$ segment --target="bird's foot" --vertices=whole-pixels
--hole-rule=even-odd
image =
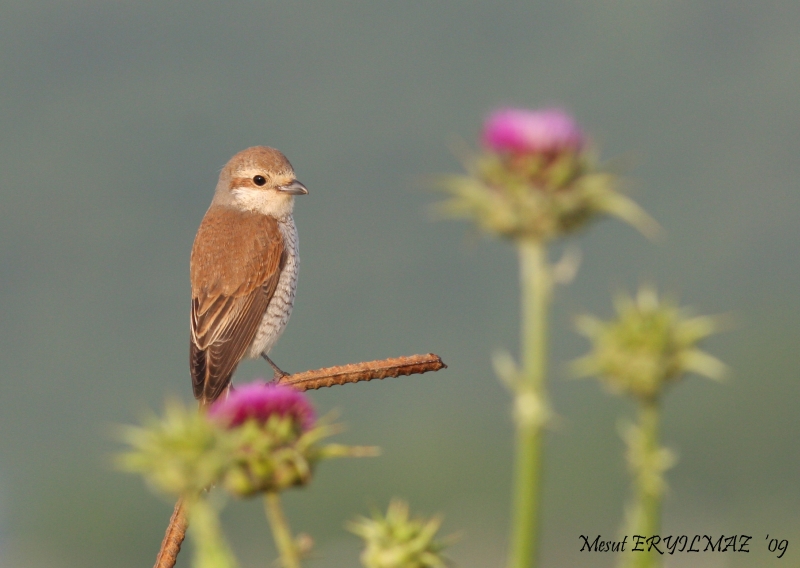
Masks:
[[[266,354],[262,354],[262,357],[269,363],[273,370],[273,376],[272,383],[277,383],[281,378],[289,375],[289,374],[280,369]]]

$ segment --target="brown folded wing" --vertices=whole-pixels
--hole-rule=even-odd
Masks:
[[[275,218],[258,214],[242,212],[220,207],[212,207],[206,214],[196,236],[191,257],[191,280],[192,288],[190,365],[195,397],[205,404],[215,401],[229,385],[232,374],[252,343],[277,286],[280,275],[287,261],[282,236]]]

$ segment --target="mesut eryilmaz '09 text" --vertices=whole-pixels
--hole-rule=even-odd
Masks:
[[[686,535],[661,537],[657,535],[647,537],[642,535],[625,536],[622,540],[613,541],[601,539],[601,535],[590,541],[588,536],[580,534],[581,552],[654,552],[673,555],[677,552],[740,552],[749,553],[752,536],[748,535],[736,535],[726,536],[722,535],[716,538],[706,535],[694,535],[690,537]],[[788,540],[769,539],[768,535],[768,551],[773,552],[779,552],[776,558],[782,558],[788,547]]]

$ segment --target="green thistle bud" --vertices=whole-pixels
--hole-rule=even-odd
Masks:
[[[322,426],[316,427],[304,433],[299,432],[290,418],[273,415],[263,424],[254,419],[247,420],[228,434],[233,451],[230,456],[229,465],[223,476],[222,485],[233,494],[239,496],[247,496],[266,491],[279,491],[295,486],[301,486],[308,483],[321,452],[315,442],[331,434],[330,427]]]
[[[443,519],[438,515],[430,519],[417,518],[410,520],[408,504],[400,500],[393,500],[390,504],[385,517],[376,511],[371,519],[362,517],[348,524],[348,530],[365,540],[365,548],[360,558],[364,568],[443,568],[448,564],[441,553],[447,544],[434,539]]]
[[[125,427],[122,437],[133,449],[117,457],[117,464],[121,469],[142,474],[152,486],[163,492],[175,495],[197,494],[217,481],[227,465],[230,448],[218,431],[206,418],[195,409],[189,409],[177,403],[168,403],[163,420],[152,417],[147,419],[144,427]]]
[[[694,372],[716,380],[722,378],[725,368],[722,362],[697,348],[698,341],[718,331],[718,322],[712,317],[692,317],[669,301],[660,300],[654,290],[643,287],[634,299],[621,295],[615,302],[617,318],[607,322],[583,315],[577,322],[579,332],[588,337],[592,343],[592,352],[572,364],[577,376],[598,376],[612,391],[628,393],[639,399],[650,400],[657,398],[667,385],[678,380],[685,372]]]

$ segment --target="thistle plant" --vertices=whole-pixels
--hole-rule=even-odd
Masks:
[[[676,459],[673,453],[659,445],[661,402],[664,393],[669,386],[676,383],[689,371],[717,380],[723,377],[725,367],[720,361],[698,348],[698,342],[719,330],[719,321],[710,317],[693,317],[670,301],[660,299],[654,290],[642,287],[635,298],[620,295],[615,302],[617,318],[606,322],[584,315],[577,321],[579,331],[591,340],[592,348],[589,354],[572,364],[577,376],[597,376],[610,391],[631,396],[637,404],[637,424],[626,424],[622,430],[629,470],[633,480],[633,499],[627,510],[624,534],[650,536],[659,534],[662,498],[667,486],[663,473],[675,464]],[[661,564],[660,556],[654,551],[626,555],[621,558],[621,565],[628,568],[653,568]]]
[[[255,383],[239,388],[226,399],[219,400],[209,409],[208,418],[214,423],[224,429],[230,444],[227,464],[220,478],[220,485],[232,494],[241,497],[248,497],[262,492],[275,493],[291,487],[304,485],[310,481],[313,467],[320,456],[321,449],[316,443],[321,439],[331,434],[330,427],[323,425],[315,427],[316,418],[313,410],[304,395],[290,388],[263,385]]]
[[[196,551],[193,564],[194,568],[236,568],[238,564],[221,531],[218,516],[219,500],[211,500],[207,490],[220,479],[224,472],[232,448],[227,437],[222,436],[218,428],[195,409],[187,408],[176,402],[167,403],[164,418],[148,417],[143,427],[125,427],[122,438],[131,446],[131,450],[117,457],[117,463],[121,469],[142,474],[151,487],[162,493],[182,497],[185,509],[193,525],[193,539]]]
[[[289,387],[253,383],[239,388],[227,398],[217,401],[205,414],[173,404],[168,405],[164,419],[149,419],[144,427],[129,427],[123,436],[133,449],[118,458],[121,468],[142,474],[152,486],[163,492],[183,498],[196,541],[194,568],[235,568],[236,561],[221,532],[216,503],[209,498],[212,486],[219,486],[235,497],[249,497],[263,493],[266,512],[283,568],[300,568],[301,553],[308,549],[307,539],[296,539],[291,533],[280,503],[280,492],[289,488],[309,484],[318,462],[335,457],[376,455],[376,448],[346,446],[334,444],[321,445],[321,441],[339,431],[338,427],[316,418],[313,408],[303,394]]]
[[[365,548],[361,556],[361,562],[365,568],[445,568],[447,561],[441,553],[448,544],[444,541],[434,539],[442,521],[438,515],[429,519],[419,518],[410,518],[408,504],[403,501],[395,499],[390,503],[385,517],[378,512],[374,512],[372,518],[361,517],[348,524],[348,530],[364,539]]]
[[[521,344],[519,365],[507,352],[495,355],[495,371],[514,395],[514,415],[516,435],[512,529],[508,568],[526,568],[536,565],[543,429],[552,414],[546,388],[548,337],[548,316],[555,281],[546,246],[558,238],[573,234],[602,214],[616,216],[648,234],[656,232],[657,224],[631,200],[616,190],[617,178],[599,166],[582,130],[572,116],[559,109],[530,110],[508,108],[495,111],[485,121],[482,137],[483,152],[466,160],[467,175],[449,176],[442,180],[441,188],[450,198],[437,206],[444,216],[471,219],[483,231],[512,241],[517,247],[520,266],[521,306]]]

